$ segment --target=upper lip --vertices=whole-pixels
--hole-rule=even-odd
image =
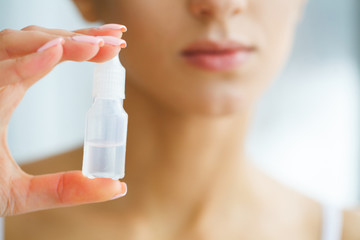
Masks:
[[[205,53],[212,54],[228,52],[243,51],[253,51],[254,47],[240,43],[236,41],[230,40],[223,41],[201,40],[195,42],[191,44],[182,51],[183,56],[184,55],[188,55],[200,53]]]

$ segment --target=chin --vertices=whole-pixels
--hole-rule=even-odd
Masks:
[[[210,103],[204,106],[203,106],[197,110],[197,114],[202,116],[215,117],[228,117],[234,115],[238,115],[244,112],[245,108],[244,105],[238,102],[227,102],[225,103],[216,103],[210,104]]]

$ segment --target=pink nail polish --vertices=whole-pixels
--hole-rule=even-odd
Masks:
[[[103,30],[108,29],[121,30],[122,32],[126,32],[127,30],[126,26],[118,24],[107,24],[103,25],[97,28]]]
[[[104,44],[104,40],[100,38],[92,36],[80,35],[79,36],[75,36],[71,37],[71,39],[78,42],[82,42],[89,43],[101,46],[105,45]]]
[[[59,38],[57,38],[49,41],[42,46],[37,50],[37,52],[41,52],[45,51],[45,50],[58,45],[64,43],[64,39],[61,37]]]
[[[108,36],[97,36],[100,38],[104,40],[105,44],[107,44],[115,46],[122,46],[120,47],[125,48],[127,45],[126,41],[122,39],[116,38],[118,37]]]
[[[122,186],[121,193],[118,194],[111,198],[111,200],[112,200],[125,196],[127,193],[127,187],[126,183],[123,183],[122,181],[121,186]]]

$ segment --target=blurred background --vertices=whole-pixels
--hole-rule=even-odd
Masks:
[[[360,202],[359,126],[359,110],[360,22],[359,16],[360,4],[359,0],[310,0],[303,19],[299,27],[293,52],[285,69],[260,102],[249,137],[248,150],[254,161],[259,167],[284,183],[320,201],[341,206],[350,206]],[[8,137],[10,149],[16,161],[20,163],[29,162],[81,146],[83,141],[85,114],[91,104],[91,90],[93,63],[61,63],[55,70],[31,88],[14,114],[10,123]],[[51,28],[62,28],[70,30],[93,26],[83,21],[70,0],[54,0],[50,1],[36,0],[27,1],[13,0],[0,0],[0,29],[9,28],[19,29],[33,24]]]

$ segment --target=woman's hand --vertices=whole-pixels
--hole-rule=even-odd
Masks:
[[[125,195],[127,189],[125,183],[109,179],[89,179],[83,176],[81,171],[66,172],[37,176],[33,176],[23,172],[13,159],[7,145],[7,128],[11,115],[23,97],[29,87],[48,73],[59,63],[66,60],[102,62],[109,60],[118,54],[121,48],[126,46],[126,42],[120,38],[126,27],[115,24],[108,24],[98,28],[83,29],[75,31],[68,31],[56,29],[48,29],[36,26],[30,26],[20,30],[5,29],[0,32],[0,216],[8,216],[43,209],[110,200]]]

